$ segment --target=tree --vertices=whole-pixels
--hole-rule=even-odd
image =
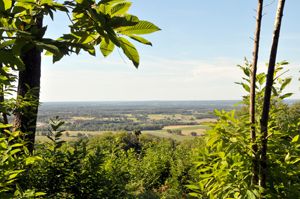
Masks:
[[[273,84],[274,80],[274,76],[276,60],[278,47],[280,32],[283,13],[285,2],[285,0],[279,0],[277,10],[274,28],[272,44],[269,61],[268,68],[267,77],[264,95],[263,106],[263,107],[260,124],[261,128],[261,144],[262,146],[260,154],[261,154],[260,161],[260,186],[264,188],[266,188],[267,168],[267,153],[268,131],[268,125],[270,106],[271,97]]]
[[[253,56],[253,60],[251,65],[250,82],[250,98],[249,111],[251,127],[250,128],[250,135],[252,144],[253,156],[253,172],[252,183],[254,184],[258,184],[259,162],[259,157],[257,153],[258,149],[258,147],[256,143],[256,130],[255,126],[256,122],[255,111],[256,85],[256,80],[257,66],[259,50],[260,35],[261,29],[262,16],[263,6],[263,0],[258,0],[257,12],[256,21],[256,28],[254,42]]]
[[[157,26],[147,21],[139,20],[139,18],[128,13],[131,3],[126,0],[79,0],[63,1],[63,3],[59,3],[53,0],[18,0],[12,1],[4,0],[0,0],[0,15],[1,19],[0,26],[0,62],[6,66],[18,68],[19,74],[17,96],[17,106],[15,113],[14,127],[21,130],[26,133],[26,138],[29,143],[28,147],[30,151],[33,151],[36,122],[39,100],[40,84],[41,62],[41,53],[45,50],[47,55],[53,55],[53,62],[58,61],[66,55],[73,53],[79,54],[82,50],[95,57],[96,53],[95,47],[98,46],[103,55],[107,56],[113,51],[115,46],[121,48],[126,56],[131,60],[137,68],[139,64],[139,54],[135,47],[127,38],[130,38],[146,45],[153,45],[149,41],[138,35],[151,33],[160,30]],[[43,26],[43,17],[50,16],[53,20],[55,11],[63,12],[68,15],[70,22],[70,33],[63,34],[59,39],[45,38],[44,36],[47,30],[47,26]]]

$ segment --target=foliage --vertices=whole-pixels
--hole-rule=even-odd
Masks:
[[[126,0],[103,0],[99,1],[91,0],[62,1],[61,3],[53,0],[41,0],[37,1],[33,0],[23,1],[25,0],[8,1],[0,0],[0,14],[1,18],[0,25],[0,62],[7,66],[21,70],[24,65],[20,57],[20,55],[35,46],[42,51],[45,50],[47,55],[53,55],[53,62],[59,61],[62,57],[71,53],[79,54],[81,50],[85,51],[92,55],[96,54],[95,46],[98,46],[103,55],[107,56],[113,51],[115,46],[120,47],[124,53],[133,63],[137,68],[139,64],[139,55],[135,47],[127,38],[130,38],[143,44],[152,45],[150,42],[137,35],[148,34],[160,30],[159,28],[150,22],[142,20],[135,16],[128,13],[131,3]],[[40,28],[37,27],[38,20],[42,20],[44,16],[50,16],[54,21],[54,12],[59,11],[67,14],[71,22],[70,29],[70,33],[66,33],[56,40],[49,38],[43,38],[47,30],[47,26]]]
[[[0,198],[33,198],[33,197],[37,198],[45,194],[41,192],[36,192],[35,189],[22,189],[19,183],[19,179],[26,171],[26,170],[30,168],[33,163],[39,161],[41,158],[38,156],[30,156],[24,142],[22,141],[21,136],[22,138],[22,133],[18,131],[12,132],[8,130],[11,126],[0,123],[0,129],[3,130],[6,134],[1,133],[0,136]]]
[[[30,187],[46,193],[46,198],[172,198],[176,197],[181,198],[187,194],[187,190],[184,185],[195,176],[193,166],[193,159],[202,143],[201,138],[188,142],[176,143],[175,141],[142,135],[135,133],[108,134],[104,136],[92,138],[91,140],[84,139],[76,142],[72,142],[64,143],[60,138],[63,131],[58,129],[63,125],[62,121],[56,118],[50,122],[49,142],[39,144],[36,149],[36,154],[44,159],[35,163],[26,174],[22,176],[21,187],[27,188]]]
[[[271,107],[269,123],[269,136],[268,163],[269,167],[268,174],[267,190],[263,191],[251,184],[252,169],[252,153],[249,132],[250,127],[248,111],[242,108],[239,112],[232,111],[228,112],[224,111],[217,111],[215,112],[218,117],[218,121],[207,134],[205,148],[199,153],[199,159],[196,163],[198,170],[199,180],[187,186],[194,191],[189,194],[198,198],[259,198],[262,193],[265,193],[264,197],[269,198],[294,198],[299,195],[299,179],[297,171],[299,170],[299,152],[298,148],[299,122],[299,115],[293,114],[294,108],[283,103],[283,100],[292,94],[284,92],[285,87],[291,82],[291,78],[283,78],[282,66],[289,64],[286,62],[281,62],[276,65],[274,84],[273,86]],[[260,114],[262,107],[265,77],[264,73],[257,74],[257,99],[256,114]],[[245,76],[240,84],[242,85],[246,92],[250,92],[249,88],[250,64],[246,61],[245,66],[240,66]],[[249,95],[244,97],[243,104],[248,106],[249,102]],[[256,129],[260,129],[258,120]],[[259,138],[257,143],[260,147]]]

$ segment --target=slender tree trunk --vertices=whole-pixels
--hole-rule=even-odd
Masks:
[[[4,103],[5,98],[4,97],[4,86],[2,85],[0,85],[0,105]],[[8,119],[7,115],[5,111],[4,111],[0,114],[2,114],[2,120],[0,120],[2,123],[7,124],[8,124]],[[2,68],[3,66],[1,62],[0,64],[0,73],[1,75]]]
[[[273,35],[273,38],[269,61],[267,77],[265,89],[263,108],[260,124],[261,126],[261,136],[262,134],[261,141],[262,147],[261,151],[260,172],[260,186],[264,188],[266,188],[267,170],[267,155],[268,123],[270,106],[272,86],[273,85],[275,65],[279,40],[282,19],[285,2],[285,0],[279,0],[277,10]]]
[[[252,144],[253,156],[253,160],[252,174],[253,172],[252,180],[252,184],[254,185],[258,185],[259,176],[258,178],[259,170],[259,164],[258,147],[256,143],[256,130],[255,126],[256,122],[255,111],[255,105],[256,91],[255,93],[256,85],[256,80],[257,66],[259,50],[260,35],[261,29],[262,14],[263,6],[263,0],[258,0],[257,12],[256,21],[256,28],[254,41],[253,58],[252,64],[251,67],[251,73],[250,84],[251,82],[250,91],[250,102],[249,111],[251,127],[250,131],[250,135]]]
[[[25,135],[25,140],[29,142],[27,146],[28,146],[28,150],[32,153],[34,149],[36,126],[38,109],[40,89],[41,64],[41,51],[35,47],[34,47],[21,55],[21,58],[24,63],[25,69],[19,72],[18,87],[17,94],[17,98],[21,101],[26,95],[30,93],[32,105],[20,110],[15,113],[14,124],[14,129],[20,129]],[[39,29],[42,28],[42,24],[43,20],[42,18],[37,18],[36,25]]]

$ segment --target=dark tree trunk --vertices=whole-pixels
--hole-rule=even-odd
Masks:
[[[278,46],[282,19],[285,2],[285,0],[279,0],[278,3],[277,12],[275,21],[275,25],[273,34],[273,38],[268,68],[267,78],[264,97],[264,101],[262,114],[260,123],[261,127],[261,142],[262,146],[261,153],[260,170],[261,168],[260,175],[260,185],[261,187],[266,188],[267,176],[267,152],[268,130],[268,125],[270,105],[272,88],[273,84],[274,77],[274,73]]]
[[[252,162],[253,160],[252,174],[253,172],[252,180],[252,184],[254,185],[258,185],[258,184],[259,176],[258,178],[259,170],[259,164],[258,147],[256,143],[256,130],[255,126],[256,122],[255,111],[255,105],[256,91],[255,93],[256,85],[256,80],[257,66],[259,50],[260,35],[261,29],[262,14],[263,6],[263,0],[258,0],[257,12],[256,21],[256,28],[254,42],[253,59],[251,67],[250,86],[250,102],[249,111],[251,127],[250,131],[250,135],[252,144],[253,158]]]
[[[18,86],[17,95],[17,99],[21,101],[26,95],[30,93],[31,97],[30,101],[32,105],[16,111],[14,121],[14,128],[22,131],[25,135],[25,140],[28,141],[28,150],[32,153],[34,149],[36,127],[38,108],[40,89],[41,65],[41,51],[35,47],[34,47],[29,50],[21,54],[21,58],[25,65],[25,69],[19,72]],[[36,24],[38,28],[42,28],[42,18],[38,18]]]

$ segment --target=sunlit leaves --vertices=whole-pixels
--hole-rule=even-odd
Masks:
[[[115,46],[114,43],[113,43],[108,39],[104,39],[102,41],[101,40],[100,49],[102,53],[105,57],[109,55],[114,49]]]
[[[136,68],[138,68],[139,64],[139,56],[138,52],[132,43],[130,43],[127,39],[119,37],[120,45],[124,53],[133,63]]]
[[[122,34],[128,35],[141,34],[147,34],[155,32],[161,30],[157,26],[152,23],[147,21],[142,21],[142,19],[139,23],[133,26],[126,27],[120,28],[117,29],[118,32]]]
[[[129,9],[130,8],[132,3],[130,2],[122,2],[124,3],[120,3],[113,6],[111,10],[111,15],[113,16],[118,15],[122,15],[126,13]]]
[[[152,43],[146,39],[136,35],[143,34],[148,34],[160,30],[157,26],[150,22],[141,20],[137,17],[128,13],[132,3],[126,0],[104,0],[97,2],[93,0],[84,0],[66,1],[59,3],[52,0],[43,0],[39,1],[29,0],[17,0],[12,8],[12,1],[4,0],[0,0],[1,7],[11,12],[15,18],[11,19],[2,18],[1,24],[4,25],[1,29],[10,37],[16,37],[16,39],[8,40],[9,44],[1,43],[12,49],[16,56],[12,59],[15,64],[21,64],[21,62],[17,63],[22,52],[30,49],[36,46],[40,50],[46,50],[48,55],[53,55],[53,62],[57,61],[66,55],[73,53],[79,54],[82,49],[92,55],[96,55],[95,47],[99,45],[101,51],[104,56],[108,56],[113,51],[115,46],[122,48],[124,53],[133,63],[137,68],[139,64],[139,57],[138,52],[134,45],[121,35],[127,36],[129,38],[146,45],[152,45]],[[54,20],[54,11],[58,10],[67,13],[72,12],[71,18],[70,33],[64,35],[57,40],[49,38],[43,38],[48,27],[37,28],[34,18],[48,15]],[[13,20],[9,22],[6,20]]]
[[[12,6],[12,0],[0,0],[0,10],[3,10],[1,9],[6,10],[7,10],[11,8]]]
[[[152,46],[152,43],[146,39],[145,38],[134,35],[129,36],[130,38],[135,40],[141,43]]]

